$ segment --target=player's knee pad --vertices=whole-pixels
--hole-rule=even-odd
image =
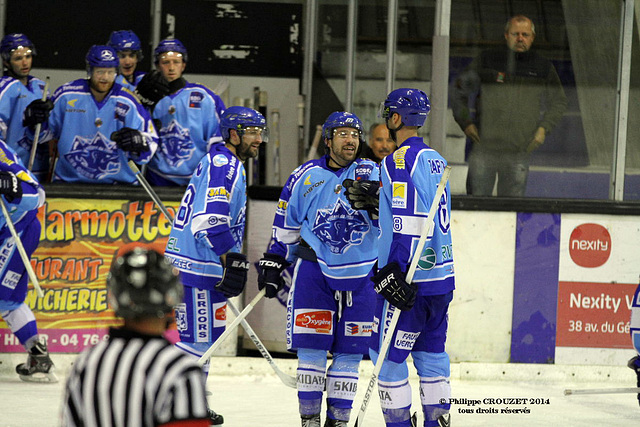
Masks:
[[[413,361],[419,377],[450,377],[450,362],[448,354],[446,352],[438,353],[433,353],[421,351],[412,352]]]
[[[30,339],[37,336],[38,332],[35,317],[30,308],[25,303],[21,303],[16,306],[14,304],[11,310],[2,310],[2,316],[4,320],[23,346],[28,349],[28,343]],[[10,307],[8,303],[5,307]]]
[[[382,366],[381,370],[379,374],[379,379],[386,381],[397,381],[408,378],[408,369],[407,365],[406,360],[400,363],[393,362],[389,360],[385,360]],[[379,353],[371,349],[369,351],[370,357],[375,366],[377,362],[378,354]]]
[[[327,356],[326,350],[308,349],[298,349],[297,354],[298,358],[297,379],[297,386],[299,402],[299,410],[301,415],[312,415],[320,413],[322,402],[322,395],[325,388],[325,375]]]

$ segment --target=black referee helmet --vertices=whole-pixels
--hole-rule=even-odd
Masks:
[[[183,293],[183,288],[178,276],[178,272],[165,257],[154,249],[140,246],[136,246],[131,250],[117,256],[113,262],[107,278],[107,288],[109,292],[109,301],[117,316],[124,318],[162,317],[171,312],[174,307],[182,301]]]

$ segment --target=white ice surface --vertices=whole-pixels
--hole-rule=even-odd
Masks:
[[[635,394],[564,395],[564,389],[612,388],[635,387],[635,375],[627,367],[602,367],[508,364],[461,363],[452,365],[451,383],[453,398],[472,400],[519,398],[548,400],[549,404],[499,404],[481,403],[477,405],[452,404],[452,426],[480,426],[640,426],[640,408]],[[259,426],[264,427],[299,426],[296,391],[283,385],[262,358],[217,357],[212,360],[212,372],[207,385],[212,394],[209,398],[210,406],[225,417],[225,427]],[[14,362],[22,359],[22,355],[9,359],[0,356],[0,427],[33,426],[59,426],[59,413],[65,376],[72,360],[71,356],[53,355],[62,381],[57,384],[36,384],[21,382],[11,371]],[[364,427],[385,427],[379,405],[375,395],[367,411]],[[370,362],[364,361],[355,404],[358,408],[371,373]],[[412,375],[411,382],[413,390],[413,410],[418,412],[420,427],[422,422],[418,390],[418,378]],[[289,374],[294,374],[296,361],[292,359],[276,359],[280,368]],[[506,409],[530,409],[529,414],[505,414],[500,411]],[[464,409],[478,410],[497,410],[498,414],[482,413],[459,413]]]

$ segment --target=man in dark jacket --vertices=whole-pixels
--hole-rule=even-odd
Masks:
[[[529,154],[544,143],[547,133],[557,125],[567,107],[567,100],[556,70],[551,62],[530,49],[535,37],[535,26],[530,19],[521,14],[509,19],[505,27],[506,48],[493,49],[482,52],[456,80],[452,92],[452,103],[454,118],[472,142],[467,183],[468,193],[474,195],[487,196],[491,194],[498,175],[498,196],[524,197],[529,167]],[[475,120],[470,114],[469,97],[478,92]]]

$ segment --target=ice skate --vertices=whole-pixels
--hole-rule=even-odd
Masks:
[[[208,408],[208,412],[210,421],[210,425],[223,425],[224,421],[224,420],[223,416]]]
[[[325,421],[324,427],[347,427],[348,425],[348,421],[340,420],[335,420],[327,418]]]
[[[640,356],[636,356],[634,357],[628,361],[628,367],[633,370],[634,370],[637,376],[637,386],[640,387]],[[640,404],[640,392],[637,396],[639,404]]]
[[[313,415],[301,415],[301,423],[302,427],[320,427],[321,423],[320,414],[315,414]]]
[[[55,373],[55,367],[49,356],[46,344],[42,342],[36,342],[33,347],[29,350],[27,362],[16,366],[16,370],[21,380],[28,382],[45,382],[54,383],[59,381]]]
[[[450,414],[444,414],[440,416],[437,421],[438,421],[440,427],[450,427],[451,424],[450,419]]]

